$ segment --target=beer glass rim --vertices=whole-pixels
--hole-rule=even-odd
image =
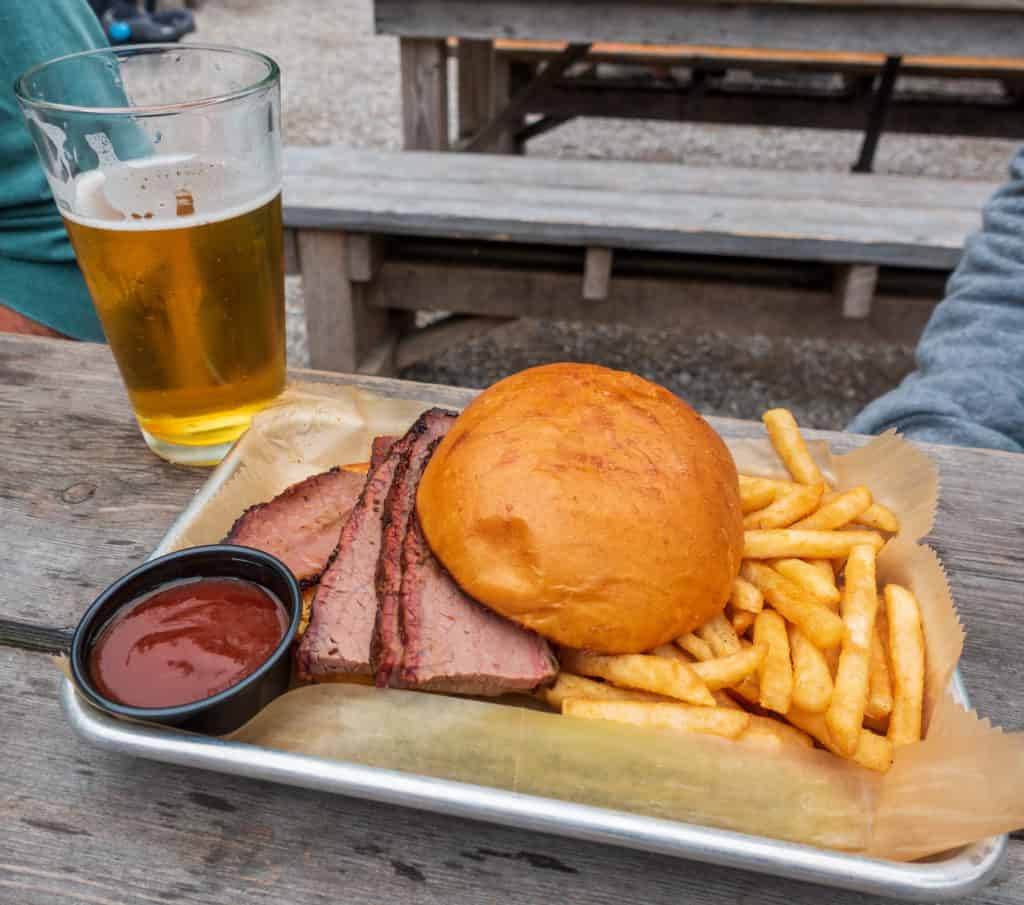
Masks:
[[[20,104],[33,109],[98,115],[135,117],[172,114],[178,112],[217,105],[237,100],[262,91],[276,83],[280,76],[279,66],[271,57],[259,51],[226,45],[190,42],[186,44],[168,43],[134,44],[93,49],[64,55],[33,66],[14,81],[14,92]],[[264,64],[267,70],[263,78],[251,84],[229,91],[177,103],[156,105],[95,107],[66,104],[33,97],[28,88],[28,80],[45,69],[77,58],[111,56],[119,59],[164,52],[179,52],[190,53],[194,51],[213,52],[248,57]]]

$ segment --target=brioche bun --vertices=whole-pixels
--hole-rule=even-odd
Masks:
[[[612,653],[644,652],[692,630],[722,612],[741,561],[743,530],[736,467],[723,441],[693,409],[665,389],[635,375],[595,366],[565,363],[532,368],[502,380],[478,396],[462,414],[438,446],[422,478],[417,497],[417,512],[432,550],[461,587],[484,605],[562,645]]]

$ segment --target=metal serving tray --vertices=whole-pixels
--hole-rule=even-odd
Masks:
[[[61,702],[73,730],[83,739],[103,749],[145,758],[341,794],[553,834],[616,845],[910,901],[934,902],[959,898],[979,889],[993,878],[1007,853],[1008,837],[1004,835],[983,840],[949,854],[914,863],[884,861],[760,837],[447,780],[297,754],[117,720],[86,704],[66,678],[61,687]],[[239,465],[239,458],[233,449],[167,532],[151,558],[174,549],[179,535]],[[966,705],[968,699],[958,672],[953,677],[954,694]]]

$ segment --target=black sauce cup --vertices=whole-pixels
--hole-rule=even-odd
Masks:
[[[254,549],[227,545],[211,545],[178,551],[147,562],[113,583],[91,605],[76,628],[71,642],[70,659],[72,678],[79,692],[93,705],[115,716],[175,726],[181,729],[213,735],[225,734],[240,727],[274,699],[289,689],[291,675],[290,649],[298,629],[302,608],[300,587],[288,567],[271,555]],[[123,705],[107,698],[99,692],[92,680],[89,667],[90,654],[97,638],[121,609],[169,582],[190,578],[234,578],[247,580],[273,593],[286,608],[289,623],[281,642],[261,666],[234,685],[206,699],[174,707],[147,708]]]

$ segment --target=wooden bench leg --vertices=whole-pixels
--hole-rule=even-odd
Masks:
[[[383,255],[381,238],[376,236],[363,233],[351,233],[346,235],[346,247],[348,276],[351,281],[357,283],[370,283],[375,278],[382,262]]]
[[[843,317],[849,319],[865,319],[869,317],[877,283],[879,268],[871,265],[843,265],[837,269],[835,279],[835,293],[841,307]]]
[[[458,69],[457,90],[458,112],[458,139],[468,139],[487,122],[493,114],[494,60],[493,42],[484,40],[460,39],[458,46]]]
[[[389,310],[370,306],[367,302],[367,284],[353,281],[349,271],[348,236],[337,231],[300,230],[298,237],[311,367],[351,373],[357,372],[387,375],[394,372],[394,354],[399,332],[397,322]]]
[[[607,299],[610,287],[613,253],[611,249],[595,247],[586,248],[582,286],[582,296],[585,300],[600,301]]]
[[[508,105],[515,91],[512,63],[506,56],[497,54],[492,41],[460,39],[458,47],[458,137],[461,142],[468,141]],[[523,149],[513,136],[526,123],[522,116],[509,124],[509,128],[487,146],[478,150],[487,153],[522,153]]]
[[[400,45],[401,86],[404,147],[409,150],[447,150],[449,145],[447,97],[447,52],[444,40],[401,38]]]
[[[298,253],[298,248],[297,231],[290,229],[285,229],[283,235],[284,265],[285,274],[290,275],[299,274],[300,268]]]

